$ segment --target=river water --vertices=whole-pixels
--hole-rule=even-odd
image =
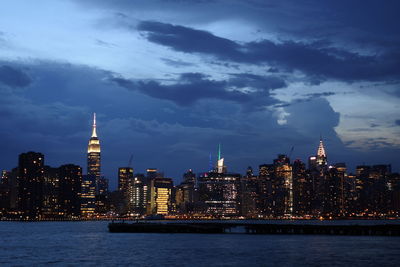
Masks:
[[[400,237],[337,236],[301,235],[255,235],[233,234],[158,234],[108,233],[107,222],[91,222],[0,222],[0,266],[40,266],[49,264],[63,266],[67,265],[74,266],[179,266],[329,266],[400,266]]]

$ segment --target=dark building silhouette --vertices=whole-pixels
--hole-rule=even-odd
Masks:
[[[304,163],[300,160],[295,160],[293,163],[293,206],[294,214],[300,216],[311,215],[312,193],[312,180],[308,172]]]
[[[185,214],[194,212],[194,204],[197,200],[196,180],[196,176],[193,172],[191,168],[185,173],[183,175],[183,182],[179,185],[176,187],[175,196],[175,201],[178,213],[182,213]]]
[[[60,211],[64,217],[69,218],[78,218],[81,213],[81,203],[82,181],[82,168],[79,166],[71,164],[66,164],[68,165],[63,165],[58,168],[59,186],[59,199]]]
[[[120,191],[122,196],[123,196],[123,200],[119,208],[120,208],[120,213],[126,213],[130,210],[129,205],[130,207],[130,188],[133,181],[134,170],[130,167],[120,167],[118,170],[118,191]]]
[[[356,167],[356,178],[357,182],[356,193],[356,205],[358,208],[356,212],[373,216],[386,213],[390,211],[391,197],[392,193],[389,191],[391,190],[389,180],[390,182],[391,169],[391,165],[377,165],[371,166],[361,165]]]
[[[20,212],[22,216],[28,219],[40,219],[41,217],[43,205],[44,173],[44,158],[43,154],[34,152],[27,152],[19,155],[18,174],[18,185],[19,189],[18,200],[18,207]]]
[[[129,167],[120,167],[118,170],[118,190],[124,192],[128,192],[129,188],[129,186],[133,178],[134,171],[133,168]]]
[[[60,192],[59,183],[59,174],[57,168],[53,168],[49,166],[44,167],[43,195],[42,212],[41,210],[42,218],[46,219],[53,218],[59,218],[63,216],[60,209],[60,201],[59,196]]]
[[[260,207],[260,191],[261,185],[259,176],[254,175],[253,170],[250,166],[247,170],[246,175],[242,177],[240,182],[241,186],[241,215],[242,215],[248,218],[256,218],[263,213]]]
[[[2,216],[7,215],[7,214],[10,209],[10,199],[11,191],[9,183],[11,177],[11,172],[4,170],[3,170],[1,174],[0,181],[0,216]]]
[[[263,164],[259,166],[259,204],[258,209],[261,215],[266,216],[273,216],[275,212],[275,203],[273,199],[275,192],[274,187],[275,189],[274,180],[274,164]]]

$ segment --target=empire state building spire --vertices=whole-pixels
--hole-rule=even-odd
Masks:
[[[96,126],[96,113],[94,113],[93,116],[93,121],[92,132],[92,136],[90,137],[94,138],[92,137],[97,137]]]
[[[94,113],[93,117],[92,134],[89,140],[87,153],[88,165],[88,172],[87,170],[88,175],[96,176],[96,180],[100,178],[100,166],[101,168],[100,162],[101,156],[100,141],[97,135],[96,128],[97,127],[96,122],[96,114]]]

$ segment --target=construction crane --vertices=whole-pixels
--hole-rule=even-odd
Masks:
[[[290,159],[294,150],[294,146],[292,146],[290,151],[288,155],[289,160]]]
[[[132,167],[131,164],[132,166],[133,154],[131,154],[131,155],[128,162],[128,166],[126,167]]]

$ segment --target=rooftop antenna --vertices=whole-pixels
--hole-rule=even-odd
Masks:
[[[133,154],[131,154],[131,155],[128,162],[128,167],[131,167],[133,158]]]
[[[93,120],[92,133],[92,137],[97,137],[96,126],[96,113],[93,113]]]
[[[209,156],[209,171],[212,171],[213,167],[212,157],[212,153],[210,151]]]

